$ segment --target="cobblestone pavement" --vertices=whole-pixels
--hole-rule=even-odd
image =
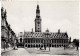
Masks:
[[[7,52],[0,54],[3,56],[79,56],[77,55],[79,51],[76,51],[76,49],[65,49],[64,51],[64,48],[50,48],[50,52],[48,47],[45,51],[44,49],[40,50],[40,48],[36,49],[38,48],[18,48],[18,50],[11,50]]]
[[[5,50],[3,49],[1,49],[1,53],[3,53],[9,51],[13,49],[14,48],[11,47],[7,48]]]
[[[27,51],[31,54],[42,54],[55,55],[61,55],[74,56],[78,56],[79,53],[80,52],[75,49],[65,49],[64,51],[64,48],[50,48],[50,52],[48,47],[46,50],[42,49],[44,50],[40,50],[38,47],[38,49],[36,48],[26,48]]]
[[[11,50],[1,54],[3,56],[30,56],[30,54],[23,48],[18,48],[18,50]]]

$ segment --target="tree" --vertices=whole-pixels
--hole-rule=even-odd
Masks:
[[[79,39],[74,39],[73,42],[77,48],[78,51],[79,43]]]

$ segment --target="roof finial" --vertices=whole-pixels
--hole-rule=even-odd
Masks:
[[[49,32],[48,27],[46,31],[47,32]]]
[[[58,29],[58,33],[60,33],[60,29]]]
[[[37,1],[37,9],[39,9],[39,1]]]
[[[33,33],[33,29],[32,27],[32,31]]]

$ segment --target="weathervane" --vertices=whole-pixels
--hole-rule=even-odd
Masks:
[[[39,4],[39,1],[37,1],[37,4]]]

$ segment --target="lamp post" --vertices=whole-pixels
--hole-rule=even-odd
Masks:
[[[16,48],[16,35],[14,33],[14,40],[13,38],[14,44],[14,51]]]
[[[14,41],[14,48],[13,48],[15,51],[15,38]]]
[[[47,35],[47,41],[48,39],[47,45],[48,43],[49,50],[50,52],[50,34],[49,33],[45,34]]]
[[[49,52],[50,50],[50,38],[49,40]]]
[[[45,37],[44,40],[44,47],[46,51],[46,47],[48,44],[49,50],[50,52],[50,34],[48,32],[44,34],[46,35],[43,37]]]

